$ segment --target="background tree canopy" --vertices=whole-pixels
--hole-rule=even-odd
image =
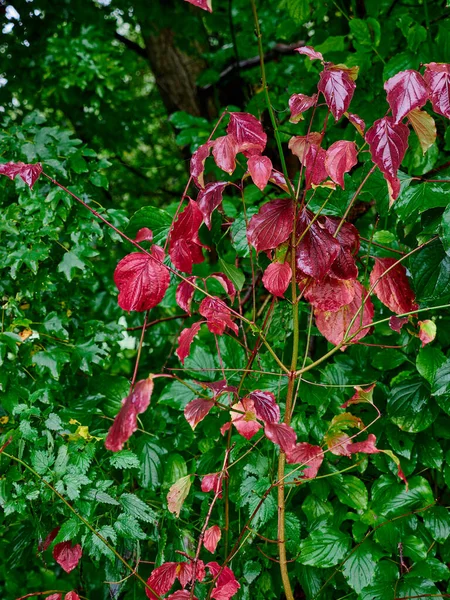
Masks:
[[[209,381],[208,369],[230,368],[229,384],[238,385],[247,358],[244,349],[229,335],[219,338],[220,362],[213,336],[203,332],[185,362],[184,382],[156,379],[151,409],[141,416],[139,431],[122,452],[112,453],[103,448],[105,435],[129,390],[142,326],[142,315],[120,310],[112,273],[129,246],[64,193],[42,178],[31,191],[22,180],[0,179],[0,296],[3,310],[0,338],[0,446],[12,437],[7,450],[26,465],[0,455],[0,597],[13,600],[32,592],[77,589],[81,598],[143,599],[144,587],[43,481],[42,477],[131,564],[147,579],[155,565],[181,559],[177,551],[192,553],[208,509],[209,497],[195,484],[178,519],[167,511],[166,493],[178,479],[194,473],[201,476],[221,470],[217,447],[223,440],[216,422],[204,420],[193,433],[182,412],[201,391],[198,381]],[[248,112],[260,119],[269,138],[266,153],[278,170],[282,170],[262,85],[254,21],[249,0],[214,0],[212,15],[180,0],[16,0],[1,6],[0,75],[0,152],[2,161],[42,162],[47,172],[133,238],[141,227],[151,227],[155,243],[163,245],[188,178],[190,156],[208,137],[225,109]],[[383,417],[372,427],[380,447],[394,451],[409,482],[409,493],[397,479],[397,466],[384,454],[328,458],[323,469],[327,477],[292,489],[287,505],[286,534],[295,598],[389,600],[448,592],[450,552],[450,417],[450,315],[447,308],[422,316],[437,323],[436,341],[424,347],[407,326],[397,335],[384,322],[365,341],[333,356],[310,375],[310,385],[303,384],[293,423],[299,437],[319,445],[342,404],[354,394],[353,385],[377,382],[373,398]],[[284,149],[293,135],[306,135],[310,120],[291,124],[288,102],[293,93],[315,94],[320,68],[293,49],[310,44],[333,63],[360,68],[351,109],[369,125],[389,111],[383,83],[398,72],[432,62],[450,63],[450,22],[445,2],[434,0],[259,0],[258,8],[269,89]],[[391,258],[439,237],[409,259],[407,267],[420,308],[446,305],[450,300],[450,136],[447,118],[435,114],[437,138],[425,155],[414,133],[399,171],[403,191],[390,211],[386,183],[378,170],[371,176],[347,218],[358,227],[366,255]],[[282,599],[276,540],[276,494],[268,496],[232,566],[241,586],[237,598]],[[275,447],[266,440],[247,456],[248,442],[234,433],[232,459],[241,461],[229,481],[231,545],[276,475]],[[215,212],[211,231],[202,231],[201,240],[213,250],[194,273],[203,277],[224,270],[246,298],[245,278],[253,276],[239,197],[227,190],[223,203],[233,240],[228,239]],[[161,304],[152,310],[139,368],[139,378],[164,371],[177,375],[176,341],[187,319],[175,302],[175,278]],[[267,389],[283,402],[287,387],[269,353],[261,348],[257,374],[247,379],[248,390]],[[292,348],[290,304],[277,301],[268,336],[271,346],[287,361]],[[309,306],[300,304],[301,350],[311,362],[331,348],[309,321]],[[323,214],[340,217],[368,171],[367,162],[345,177],[346,188],[333,196]],[[52,558],[53,545],[70,540],[83,546],[81,566],[67,575]],[[355,139],[355,129],[343,118],[326,131],[325,144]],[[245,194],[248,216],[254,215],[266,195],[251,184]],[[298,177],[299,160],[286,153],[288,174]],[[211,182],[223,176],[215,165],[207,163],[205,179]],[[319,188],[310,206],[317,211],[329,192]],[[315,112],[319,131],[329,109],[322,103]],[[270,261],[261,252],[256,274],[259,279]],[[263,320],[268,294],[263,292],[257,298]],[[380,320],[392,314],[375,299]],[[48,550],[43,540],[60,526]],[[365,424],[376,416],[360,409]],[[225,135],[225,121],[220,121],[216,135]],[[195,594],[206,600],[208,586]],[[236,182],[246,170],[238,164]]]

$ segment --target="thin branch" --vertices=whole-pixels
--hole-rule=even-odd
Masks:
[[[148,61],[148,55],[145,49],[137,43],[129,39],[117,32],[115,32],[114,38],[119,41],[123,44],[129,49],[136,53],[138,55]]]

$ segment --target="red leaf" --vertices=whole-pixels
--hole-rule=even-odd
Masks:
[[[193,581],[194,577],[194,565],[193,561],[189,562],[180,562],[178,565],[177,576],[183,588],[189,583]],[[203,580],[205,576],[205,567],[203,561],[198,560],[195,575],[195,579],[199,581]]]
[[[81,545],[77,544],[73,546],[71,541],[67,541],[55,545],[53,552],[53,556],[57,563],[62,567],[65,572],[69,573],[76,568],[81,558],[82,554],[82,550]]]
[[[347,111],[353,96],[356,85],[349,75],[347,71],[334,68],[328,68],[320,73],[320,80],[318,86],[318,90],[323,93],[327,104],[336,121]]]
[[[303,113],[316,104],[317,100],[317,94],[313,94],[312,96],[308,96],[303,94],[295,94],[290,97],[289,102],[289,107],[291,112],[290,123],[297,123],[303,119]]]
[[[56,537],[60,529],[60,527],[58,526],[52,530],[46,537],[44,541],[40,541],[38,545],[38,552],[42,552],[46,550],[51,544]]]
[[[351,398],[341,405],[341,408],[347,408],[349,405],[363,403],[368,403],[373,404],[373,391],[377,383],[374,383],[363,389],[361,386],[354,386],[355,394]]]
[[[304,46],[302,47],[294,49],[300,54],[308,56],[311,60],[319,60],[323,61],[323,55],[312,47],[308,46]]]
[[[31,189],[39,177],[42,172],[42,167],[40,163],[32,164],[26,164],[22,162],[9,162],[7,163],[0,164],[0,174],[6,175],[8,177],[12,180],[18,175]]]
[[[357,130],[360,134],[362,136],[364,136],[365,127],[365,123],[363,119],[357,115],[352,113],[346,113],[346,115],[348,119]]]
[[[232,570],[230,568],[226,567],[221,568],[217,562],[211,562],[206,565],[209,569],[211,574],[214,578],[220,573],[215,584],[213,591],[211,594],[211,598],[215,600],[228,600],[240,590],[240,585],[237,581]]]
[[[435,63],[433,62],[426,65],[426,69],[424,75],[424,79],[428,85],[430,97],[434,111],[450,119],[450,65],[443,63]]]
[[[347,447],[350,442],[350,437],[345,433],[341,431],[336,431],[326,436],[327,444],[329,451],[333,454],[339,456],[346,456],[348,457],[352,454],[348,451]]]
[[[320,221],[316,220],[311,224],[314,215],[308,210],[303,210],[298,219],[297,234],[300,238],[297,248],[296,255],[297,265],[301,272],[314,278],[319,280],[323,279],[330,269],[331,266],[339,254],[341,248],[338,240],[334,238]]]
[[[194,153],[191,158],[190,165],[190,173],[197,187],[201,188],[205,188],[204,177],[204,166],[206,160],[210,154],[211,148],[213,146],[213,142],[209,141],[199,147]]]
[[[191,401],[187,404],[184,410],[184,414],[186,419],[191,426],[193,430],[194,430],[198,423],[202,421],[208,414],[214,405],[213,401],[198,398]]]
[[[221,538],[221,529],[216,524],[206,530],[204,536],[204,540],[203,542],[205,547],[209,552],[214,553],[216,549],[217,545]]]
[[[322,311],[326,311],[335,312],[352,301],[355,295],[355,286],[353,281],[349,280],[340,280],[327,276],[321,281],[313,281],[308,285],[304,291],[304,297],[311,303],[313,307]]]
[[[201,490],[206,493],[212,491],[216,494],[218,494],[219,498],[222,496],[222,480],[219,473],[213,473],[207,475],[203,477],[201,484]]]
[[[265,436],[274,443],[280,446],[283,452],[288,453],[292,450],[295,445],[297,437],[295,432],[292,427],[284,423],[266,423],[265,428]]]
[[[235,163],[236,155],[239,150],[236,140],[233,135],[228,135],[217,138],[214,142],[213,154],[216,165],[221,169],[231,175],[234,171],[236,167],[236,161]]]
[[[418,307],[415,301],[415,297],[408,280],[405,267],[400,263],[393,267],[397,260],[393,258],[377,258],[373,269],[370,276],[370,283],[374,293],[384,305],[397,314],[407,313],[416,310]],[[390,269],[385,275],[383,274]]]
[[[384,87],[387,93],[387,100],[391,108],[396,125],[412,110],[424,106],[428,99],[428,90],[424,79],[418,71],[410,69],[398,73],[387,81],[385,82]]]
[[[323,461],[323,450],[318,446],[314,446],[304,442],[295,445],[290,451],[286,453],[286,459],[289,464],[305,464],[309,465],[303,470],[303,478],[310,479],[315,478]]]
[[[272,392],[258,390],[250,392],[246,398],[249,398],[253,403],[257,418],[267,423],[277,423],[280,419],[280,410],[279,406],[276,402],[274,394]]]
[[[183,330],[178,338],[178,345],[176,351],[176,353],[180,360],[183,365],[185,360],[189,355],[190,351],[190,347],[192,343],[195,336],[199,332],[202,322],[198,322],[193,324],[190,328],[183,329]]]
[[[264,286],[270,293],[278,297],[283,297],[289,285],[292,278],[292,270],[288,262],[282,263],[274,262],[269,265],[265,271],[262,280]]]
[[[272,184],[273,183],[286,192],[289,192],[289,189],[287,185],[286,180],[283,174],[278,171],[274,169],[273,170],[269,180]]]
[[[46,597],[45,600],[62,600],[62,595],[58,593],[54,594],[50,594],[52,595]]]
[[[228,182],[213,182],[206,185],[205,189],[200,191],[197,199],[198,207],[203,215],[204,221],[209,230],[211,228],[211,216],[213,212],[222,202],[223,191],[228,184]]]
[[[193,297],[195,292],[195,288],[188,282],[195,283],[196,279],[195,275],[190,277],[188,277],[186,281],[182,281],[178,286],[176,292],[176,301],[180,308],[186,312],[190,315],[191,313],[191,305]]]
[[[211,0],[184,0],[187,2],[193,5],[209,12],[212,13],[212,4]]]
[[[334,143],[330,146],[326,152],[325,163],[325,168],[328,174],[334,182],[344,189],[344,174],[349,172],[357,163],[357,152],[355,143],[353,142],[341,140]]]
[[[166,598],[168,599],[166,600],[197,600],[197,596],[191,596],[191,591],[185,590],[178,590]]]
[[[373,161],[379,168],[392,188],[392,198],[395,200],[398,196],[400,186],[397,177],[397,173],[406,151],[408,144],[409,129],[405,124],[401,123],[395,124],[393,117],[383,117],[375,122],[371,128],[367,131],[365,138],[368,143]]]
[[[247,233],[248,240],[258,252],[275,248],[287,240],[293,229],[294,206],[291,199],[275,199],[265,204],[260,208],[259,212],[252,217],[250,221]]]
[[[436,335],[436,324],[431,320],[425,320],[423,321],[418,321],[419,329],[419,338],[422,343],[422,347],[431,342],[435,339]]]
[[[312,132],[305,136],[298,136],[291,138],[288,145],[290,150],[299,158],[301,164],[306,167],[306,171],[305,175],[306,181],[306,189],[313,185],[320,185],[328,176],[325,166],[326,151],[320,147],[322,139],[322,135],[316,132]]]
[[[218,281],[222,286],[233,303],[236,295],[236,289],[234,285],[230,279],[226,275],[222,273],[215,273],[210,276]]]
[[[138,231],[134,240],[138,243],[139,243],[143,241],[147,241],[151,242],[153,239],[153,234],[152,232],[149,228],[145,227],[143,228],[142,228]]]
[[[356,333],[361,326],[369,325],[372,321],[374,313],[373,305],[364,288],[358,281],[354,281],[355,295],[351,303],[334,312],[315,310],[316,321],[316,325],[324,337],[330,342],[335,345],[339,345],[343,340],[349,326],[354,317],[358,313],[346,337],[350,337]],[[362,338],[369,333],[369,326],[359,332],[349,343],[354,343]],[[358,310],[361,308],[363,298],[365,298],[363,310]]]
[[[419,140],[419,141],[424,155],[430,147],[435,143],[437,135],[436,127],[434,119],[426,112],[419,109],[413,109],[407,116]]]
[[[114,281],[119,291],[118,303],[121,308],[127,311],[145,311],[151,309],[161,302],[170,284],[170,277],[169,272],[162,262],[164,258],[164,252],[159,246],[153,245],[151,251],[151,255],[138,252],[129,254],[118,263],[114,273]]]
[[[231,415],[231,419],[239,434],[249,440],[262,428],[261,424],[256,421],[256,413],[253,401],[248,396],[241,401],[232,406]]]
[[[74,591],[70,591],[65,595],[64,600],[80,600],[80,598],[78,594]]]
[[[409,321],[409,317],[401,317],[391,316],[389,320],[389,326],[390,328],[398,333],[400,333],[403,326],[404,325]]]
[[[256,155],[252,155],[248,160],[248,169],[254,183],[262,192],[267,184],[271,176],[273,167],[270,158],[264,156]]]
[[[234,331],[235,334],[238,335],[238,327],[231,319],[231,311],[221,299],[217,298],[213,298],[206,297],[202,301],[199,307],[199,313],[207,319],[207,325],[210,332],[222,336],[227,326]]]
[[[333,278],[345,280],[355,280],[358,274],[358,270],[353,256],[358,253],[360,245],[360,239],[358,230],[351,223],[343,222],[336,236],[336,238],[340,245],[340,251],[337,257],[331,267],[329,274]],[[341,224],[341,220],[334,217],[326,217],[324,221],[325,228],[334,236],[338,228]]]
[[[152,589],[155,592],[159,595],[164,595],[170,590],[174,583],[176,578],[178,563],[174,562],[167,562],[154,570],[151,574],[147,581],[147,583]],[[156,596],[147,589],[145,590],[147,597],[151,600],[156,600]]]
[[[360,442],[351,443],[347,445],[347,449],[349,453],[355,453],[360,452],[368,454],[375,454],[380,452],[380,450],[376,448],[375,443],[376,445],[376,436],[372,434],[369,434],[367,440]]]
[[[301,164],[306,166],[307,156],[309,151],[311,147],[316,146],[320,146],[322,139],[322,135],[317,132],[311,132],[307,135],[303,136],[296,136],[292,137],[289,141],[288,146],[292,153],[298,157]]]
[[[105,447],[109,450],[116,452],[122,450],[124,444],[137,429],[137,415],[146,411],[149,405],[154,386],[153,378],[151,375],[146,379],[138,381],[131,392],[122,402],[122,406],[109,431],[105,443]]]
[[[170,248],[169,253],[172,261],[176,268],[189,273],[192,272],[192,265],[202,263],[204,259],[201,248],[205,246],[200,241],[198,237],[198,231],[203,221],[203,216],[201,211],[196,202],[189,198],[189,204],[179,216],[177,220],[174,224],[169,237]]]
[[[248,151],[252,154],[257,153],[262,153],[266,147],[267,137],[263,130],[262,124],[251,114],[239,112],[234,112],[230,114],[230,121],[227,129],[227,133],[233,135],[237,143],[239,152]]]

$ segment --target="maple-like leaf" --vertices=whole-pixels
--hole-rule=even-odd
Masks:
[[[341,117],[348,109],[352,99],[356,85],[346,70],[334,68],[325,68],[320,75],[320,80],[318,85],[318,89],[324,96],[327,104],[336,121],[338,121]]]
[[[389,320],[389,326],[390,328],[398,333],[400,333],[403,326],[409,321],[409,317],[401,317],[391,316]]]
[[[192,323],[191,327],[183,329],[177,341],[177,346],[176,353],[180,360],[183,365],[185,360],[189,356],[190,350],[191,345],[195,336],[199,332],[202,322],[197,322],[193,324]]]
[[[313,47],[309,46],[304,46],[297,48],[294,50],[300,54],[308,56],[311,60],[318,60],[323,61],[324,59],[322,54],[314,49]]]
[[[237,142],[234,136],[229,134],[218,138],[212,143],[214,144],[213,151],[213,156],[217,166],[224,171],[231,175],[234,171],[236,167],[236,154],[238,153],[239,149]]]
[[[341,344],[345,338],[352,338],[349,343],[354,343],[362,338],[369,333],[369,326],[358,332],[361,326],[367,326],[372,322],[374,311],[373,305],[364,287],[357,281],[354,281],[355,295],[352,301],[335,312],[315,310],[316,321],[316,325],[324,337],[330,342],[335,345]],[[364,305],[361,311],[363,300],[364,298]],[[353,321],[349,331],[347,332],[352,321]]]
[[[105,441],[105,447],[109,450],[115,452],[122,450],[124,444],[137,429],[137,415],[146,411],[149,405],[154,386],[152,374],[146,379],[138,381],[131,392],[122,402],[122,406],[109,431]]]
[[[217,525],[213,525],[205,531],[203,543],[205,548],[210,552],[213,553],[215,552],[217,545],[221,538],[221,529]]]
[[[297,437],[293,428],[285,423],[266,423],[264,431],[266,437],[274,443],[280,446],[283,452],[287,453],[291,451],[295,445]]]
[[[222,567],[216,562],[211,562],[206,564],[213,578],[217,578],[214,588],[211,594],[211,598],[215,600],[230,600],[231,597],[235,595],[240,588],[240,584],[238,583],[232,570],[228,567]]]
[[[203,215],[197,203],[190,198],[188,205],[178,217],[172,228],[169,238],[170,247],[169,254],[174,266],[184,272],[192,273],[193,264],[200,264],[204,259],[202,251],[202,247],[206,247],[200,241],[198,237],[198,231],[203,221]]]
[[[398,124],[411,110],[420,108],[425,105],[428,99],[428,93],[427,86],[424,79],[420,73],[415,70],[409,69],[398,73],[385,82],[384,88],[387,93],[387,100],[391,108],[395,123]]]
[[[212,13],[212,1],[210,0],[184,0],[187,2],[193,5],[209,12]]]
[[[257,214],[252,217],[249,224],[247,232],[247,236],[250,243],[258,252],[273,249],[287,240],[293,229],[294,206],[291,199],[274,199],[262,206]]]
[[[190,165],[190,173],[194,181],[198,188],[205,188],[204,178],[204,174],[205,162],[210,154],[213,142],[209,141],[199,147],[193,154],[191,158]]]
[[[230,327],[237,336],[239,330],[237,325],[231,319],[231,312],[225,302],[219,298],[215,298],[205,297],[202,301],[199,307],[199,313],[206,318],[208,328],[210,332],[219,335],[223,335],[226,327]]]
[[[292,279],[292,270],[288,262],[282,263],[274,262],[267,267],[263,275],[262,281],[265,288],[272,294],[278,297],[283,297]]]
[[[82,556],[82,550],[81,545],[77,544],[73,546],[71,541],[66,541],[55,545],[53,552],[53,556],[56,561],[63,569],[66,573],[70,573],[74,569],[76,568]]]
[[[198,207],[202,213],[204,221],[209,230],[211,228],[211,216],[213,212],[222,202],[223,191],[228,184],[228,182],[213,182],[207,184],[204,190],[200,190],[197,200]]]
[[[7,176],[12,180],[18,175],[31,189],[39,177],[42,172],[42,166],[40,163],[28,164],[21,162],[9,162],[0,164],[0,174]]]
[[[425,154],[430,147],[435,143],[437,135],[435,120],[426,112],[419,109],[415,109],[408,113],[407,117],[411,124],[419,140],[423,154]]]
[[[433,63],[426,64],[426,69],[424,74],[424,78],[428,86],[430,98],[434,111],[450,119],[450,64],[431,62]]]
[[[415,300],[414,293],[410,286],[405,267],[400,263],[395,265],[398,261],[393,258],[377,258],[373,269],[370,276],[370,283],[374,293],[382,303],[395,313],[400,314],[415,311],[418,307]]]
[[[223,273],[215,273],[209,276],[218,281],[222,286],[232,302],[234,302],[235,297],[237,292],[235,287],[231,280]]]
[[[312,479],[316,477],[323,460],[324,455],[322,449],[318,446],[314,446],[304,442],[297,444],[286,453],[286,461],[290,464],[303,464],[307,465],[303,472],[303,478],[308,479]]]
[[[365,126],[366,128],[365,123],[363,119],[356,114],[346,112],[345,114],[350,122],[350,124],[351,122],[360,134],[362,136],[364,136]]]
[[[300,93],[291,96],[289,100],[289,106],[291,114],[290,119],[290,123],[297,123],[303,119],[303,113],[316,104],[317,100],[317,94],[313,94],[312,96],[308,96]]]
[[[267,141],[267,136],[264,131],[262,125],[258,119],[249,113],[235,112],[230,113],[230,120],[227,129],[227,133],[232,135],[236,141],[239,152],[245,152],[249,155],[256,154],[260,154],[264,151]]]
[[[204,476],[201,483],[201,490],[206,493],[212,491],[220,497],[222,496],[222,478],[220,477],[220,473],[212,473]]]
[[[326,152],[325,161],[325,167],[326,171],[332,180],[344,189],[344,174],[349,172],[357,163],[357,153],[356,144],[350,141],[340,140],[331,145]]]
[[[178,563],[174,562],[168,562],[153,570],[147,581],[147,585],[151,587],[154,592],[161,596],[165,594],[170,590],[174,583],[176,578]],[[157,600],[157,596],[147,589],[145,590],[147,597],[151,600]]]
[[[307,283],[303,293],[305,298],[313,307],[322,311],[327,311],[334,312],[353,301],[355,294],[355,286],[353,280],[341,280],[333,278],[329,276],[325,276],[322,281],[311,280]]]
[[[339,242],[328,231],[320,219],[313,221],[314,215],[305,208],[299,216],[296,233],[300,240],[297,245],[296,256],[297,265],[301,272],[318,280],[322,280],[328,272],[336,259],[341,249]]]
[[[266,156],[256,155],[252,155],[248,160],[248,169],[254,183],[262,192],[264,190],[271,176],[273,168],[271,160]]]
[[[431,320],[425,320],[423,321],[418,321],[419,329],[419,338],[422,343],[422,347],[431,342],[435,339],[437,330],[435,322]]]
[[[176,301],[180,308],[186,312],[190,315],[191,313],[191,306],[192,300],[195,292],[195,288],[190,284],[195,282],[197,278],[195,276],[191,276],[181,282],[178,286],[176,292]]]
[[[241,401],[232,406],[231,415],[232,424],[235,426],[239,434],[249,440],[262,428],[261,424],[256,420],[257,416],[254,403],[248,396]]]
[[[187,404],[184,410],[184,414],[186,419],[191,426],[193,430],[194,430],[198,423],[202,421],[207,415],[214,406],[214,402],[211,400],[207,400],[200,398],[191,401]]]
[[[187,475],[179,479],[171,486],[167,495],[168,511],[176,515],[177,519],[179,517],[181,509],[186,498],[188,496],[192,481],[191,475]]]

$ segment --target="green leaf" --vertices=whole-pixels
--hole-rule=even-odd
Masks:
[[[77,536],[79,532],[81,527],[81,523],[80,519],[74,517],[64,522],[61,527],[54,541],[54,545],[65,541],[72,540]]]
[[[310,14],[310,7],[309,0],[287,0],[287,7],[289,15],[295,23],[297,25],[301,25],[306,22],[309,18]]]
[[[400,429],[411,433],[415,433],[423,430],[430,426],[437,417],[438,410],[430,395],[429,391],[420,379],[413,377],[393,388],[388,398],[388,411],[389,417]]]
[[[379,22],[375,19],[369,17],[369,18],[365,20],[356,18],[352,18],[349,22],[349,26],[356,42],[361,45],[369,48],[379,46],[381,35],[381,30]]]
[[[347,534],[329,526],[323,526],[318,529],[313,530],[307,538],[300,543],[300,556],[298,560],[303,564],[323,568],[336,566],[345,556],[348,552],[350,547],[350,538]]]
[[[410,535],[402,538],[403,554],[411,559],[416,562],[425,559],[427,555],[427,547],[422,539],[414,535]]]
[[[138,476],[140,485],[145,489],[154,489],[160,486],[162,477],[162,465],[161,456],[167,452],[156,444],[151,443],[153,442],[144,441],[138,454],[141,465]]]
[[[424,513],[424,524],[434,540],[439,543],[444,543],[450,535],[450,518],[449,511],[445,508],[441,506],[437,506],[431,508]]]
[[[354,589],[356,593],[360,593],[362,589],[366,587],[373,581],[375,574],[375,568],[377,564],[377,560],[380,556],[380,549],[371,541],[367,540],[357,547],[343,565],[343,574],[350,586]]]
[[[59,379],[64,365],[70,361],[69,355],[61,349],[55,347],[51,349],[38,352],[32,356],[32,360],[35,364],[39,373],[44,374],[48,371],[54,379]]]
[[[64,254],[62,261],[59,264],[57,268],[58,272],[64,273],[68,281],[72,281],[75,274],[76,270],[85,271],[86,263],[81,260],[75,253],[69,251]]]
[[[115,453],[111,456],[109,460],[112,466],[116,468],[121,469],[139,468],[140,464],[139,460],[135,453],[129,450],[122,450]]]
[[[335,482],[332,483],[334,490],[341,503],[357,510],[366,510],[368,505],[368,492],[363,482],[357,477],[349,475],[344,475],[341,479],[337,478]]]
[[[128,514],[137,519],[142,520],[146,522],[155,524],[157,522],[157,518],[155,512],[144,502],[139,498],[133,494],[125,493],[120,496],[120,501],[126,514]]]
[[[226,262],[222,259],[219,259],[218,263],[219,269],[222,272],[229,278],[237,290],[241,291],[245,282],[245,276],[243,272],[235,266],[230,264]]]
[[[399,198],[394,204],[394,208],[401,219],[410,220],[415,219],[414,215],[421,213],[431,208],[442,207],[446,207],[448,203],[448,184],[431,182],[433,183],[424,182],[416,185],[412,185],[402,192]]]
[[[419,350],[416,360],[416,366],[419,373],[424,378],[432,385],[434,384],[435,376],[438,369],[442,366],[445,361],[445,356],[441,350],[431,345],[427,345]]]
[[[433,242],[414,254],[410,258],[410,269],[416,293],[416,298],[421,306],[433,306],[448,303],[450,299],[450,257],[446,255],[440,242]]]
[[[433,582],[427,580],[423,580],[419,578],[408,577],[399,582],[396,592],[396,596],[400,598],[422,597],[426,597],[428,596],[440,598],[439,589],[435,586]]]
[[[259,562],[253,561],[247,561],[244,566],[243,575],[248,584],[252,584],[256,580],[258,576],[261,572],[261,566]]]
[[[395,597],[399,597],[396,591],[396,584],[398,580],[398,569],[396,565],[390,562],[384,561],[380,561],[376,566],[372,581],[369,585],[362,589],[358,600],[394,600]]]
[[[211,352],[208,347],[200,343],[194,343],[191,347],[190,355],[185,360],[185,369],[189,374],[197,379],[210,381],[216,379],[217,369],[219,369],[219,364],[216,355]]]
[[[377,480],[372,489],[372,508],[376,514],[383,515],[387,517],[396,516],[417,508],[423,508],[434,503],[434,495],[427,480],[420,476],[415,476],[408,480],[409,487],[408,491],[403,483],[399,483],[390,477],[382,476]]]
[[[147,536],[141,528],[137,520],[133,517],[125,514],[120,514],[117,520],[114,524],[114,528],[118,534],[125,539],[138,540],[144,540]]]
[[[436,398],[439,405],[447,414],[450,414],[450,359],[447,359],[436,371],[432,387],[432,393]]]
[[[150,229],[153,234],[153,243],[159,245],[164,245],[170,229],[172,218],[167,212],[159,208],[152,206],[146,206],[135,212],[131,218],[127,227],[126,232],[129,237],[134,238],[139,230],[145,227]]]
[[[231,227],[231,232],[232,244],[236,251],[239,257],[247,258],[250,254],[249,243],[247,237],[247,233],[245,216],[241,213],[234,221]],[[247,218],[249,222],[251,218],[257,211],[256,207],[251,206],[247,208]]]
[[[41,475],[45,474],[50,467],[53,463],[53,456],[46,451],[40,450],[35,450],[32,455],[32,465],[36,472]]]
[[[111,505],[119,505],[118,501],[105,491],[94,489],[90,489],[85,496],[85,497],[98,502]]]

